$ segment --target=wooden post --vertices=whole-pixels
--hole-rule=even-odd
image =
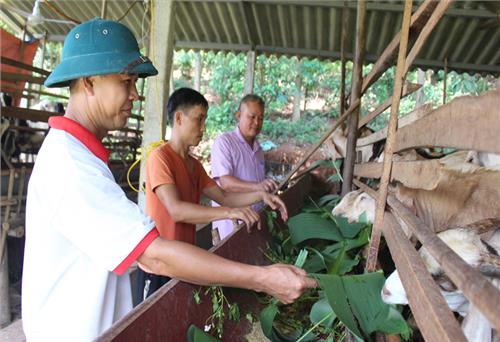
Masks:
[[[40,65],[40,69],[43,69],[44,67],[45,56],[46,52],[47,36],[48,34],[46,29],[44,32],[42,50],[41,61]],[[42,85],[39,85],[38,87],[38,91],[37,98],[39,101],[40,97],[40,93],[42,89]]]
[[[27,25],[28,23],[26,18],[26,20],[23,29],[22,39],[20,47],[20,60],[22,61],[24,60],[25,42],[27,31]],[[28,81],[26,81],[26,85],[25,86],[27,90],[26,104],[26,108],[29,108],[30,106],[31,93],[30,91],[31,87],[31,83]]]
[[[254,85],[255,72],[256,52],[253,50],[247,52],[247,61],[245,77],[244,90],[244,95],[250,94],[253,93]]]
[[[300,118],[301,114],[300,101],[301,103],[302,93],[301,89],[302,87],[301,67],[301,63],[298,59],[296,66],[296,75],[295,86],[296,86],[294,98],[293,111],[292,118],[292,122],[297,122]]]
[[[151,21],[150,58],[157,69],[159,73],[157,76],[149,78],[148,82],[145,105],[144,126],[143,134],[141,167],[139,187],[141,188],[145,178],[145,151],[150,144],[164,138],[167,121],[167,113],[165,109],[168,98],[169,90],[169,79],[171,75],[174,39],[174,19],[175,3],[173,0],[151,1],[151,11],[152,17]],[[143,192],[139,192],[139,205],[144,209],[145,200]]]
[[[196,51],[195,56],[195,68],[194,85],[194,89],[200,92],[201,88],[201,84],[202,66],[202,62],[201,53],[200,51]]]
[[[168,92],[169,96],[174,90],[175,92],[174,80],[173,73],[173,69],[172,69],[169,76],[169,85]]]
[[[348,20],[349,16],[349,10],[345,1],[344,6],[342,10],[342,17],[341,40],[341,72],[340,95],[340,115],[343,114],[346,106],[345,99],[345,84],[346,62],[346,54],[345,47],[347,39]]]
[[[8,254],[7,247],[7,236],[9,228],[9,220],[11,216],[11,210],[15,176],[15,170],[10,167],[9,174],[9,181],[7,191],[7,199],[8,203],[5,207],[3,214],[0,232],[0,301],[3,305],[0,305],[0,328],[2,328],[11,322],[9,289],[8,268],[8,263],[7,258]]]
[[[422,87],[416,92],[415,105],[415,109],[416,109],[424,104],[425,100],[425,95],[423,90],[423,86],[425,82],[426,78],[426,72],[419,68],[418,69],[417,81]]]
[[[10,324],[11,320],[10,303],[9,290],[8,269],[7,248],[3,248],[3,255],[0,255],[0,303],[1,301],[0,310],[0,329],[1,329]],[[3,238],[5,234],[5,238],[7,234],[4,227],[2,227],[0,237],[1,235],[1,239],[0,243],[7,243]]]
[[[358,1],[356,24],[356,46],[355,57],[352,81],[351,96],[351,104],[357,99],[361,99],[362,75],[365,47],[365,28],[366,6],[366,1],[363,0]],[[346,156],[343,169],[342,196],[351,191],[354,166],[356,155],[356,150],[357,130],[359,118],[360,107],[351,114],[349,119],[347,140],[346,147]]]
[[[443,105],[446,104],[446,100],[447,84],[448,66],[448,62],[447,58],[445,58],[444,63],[444,72],[443,89]]]
[[[376,207],[376,211],[369,248],[368,257],[366,268],[369,273],[375,271],[383,223],[385,207],[387,196],[388,183],[389,183],[392,164],[392,158],[394,147],[396,140],[396,133],[398,121],[398,113],[399,105],[405,73],[405,66],[409,32],[412,6],[412,0],[407,0],[405,4],[401,34],[396,72],[394,85],[393,100],[391,107],[391,113],[388,126],[388,134],[384,151],[384,156],[383,169]]]

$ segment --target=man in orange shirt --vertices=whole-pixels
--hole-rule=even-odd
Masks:
[[[156,223],[161,237],[168,240],[175,240],[195,244],[196,224],[210,222],[223,219],[236,219],[244,221],[248,229],[259,220],[259,215],[250,207],[254,203],[262,201],[273,209],[279,209],[283,219],[287,220],[287,212],[284,204],[278,196],[262,191],[239,193],[232,193],[224,191],[208,176],[200,162],[189,154],[190,147],[198,145],[202,138],[205,128],[205,121],[208,109],[208,102],[199,92],[188,88],[177,89],[170,97],[167,106],[169,121],[172,126],[172,135],[170,141],[155,149],[148,158],[146,168],[146,212]],[[146,298],[167,282],[170,278],[147,273],[139,269],[137,277],[138,283],[139,298]],[[199,205],[201,194],[219,203],[221,207],[211,207]]]

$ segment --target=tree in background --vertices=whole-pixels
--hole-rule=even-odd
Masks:
[[[328,120],[339,116],[340,82],[340,62],[324,60],[301,58],[298,70],[299,59],[295,57],[268,55],[261,55],[256,58],[254,91],[266,100],[266,119],[263,129],[262,136],[276,143],[290,142],[299,145],[314,143],[317,139],[328,127]],[[201,92],[206,95],[210,103],[209,115],[207,121],[207,138],[211,138],[233,127],[235,123],[234,115],[243,92],[246,63],[245,53],[201,52],[203,63],[203,72],[201,82]],[[491,76],[483,77],[479,75],[459,74],[451,71],[448,75],[447,102],[457,96],[468,94],[476,95],[495,87],[495,78]],[[392,95],[395,69],[390,67],[379,80],[370,87],[363,98],[361,113],[362,117],[374,109]],[[195,51],[176,51],[174,63],[174,86],[193,86]],[[430,70],[426,72],[427,80],[423,88],[426,102],[431,102],[435,107],[442,104],[443,71],[434,72]],[[292,105],[297,88],[296,84],[297,76],[301,77],[304,111],[296,122],[292,122]],[[415,93],[401,100],[400,115],[404,116],[415,108]],[[386,125],[390,111],[387,110],[369,124],[372,129],[377,130]],[[350,89],[352,62],[347,62],[346,89]],[[408,72],[407,81],[417,83],[417,70]],[[365,75],[370,71],[373,65],[364,66]]]

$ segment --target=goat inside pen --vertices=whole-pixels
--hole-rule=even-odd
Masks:
[[[448,276],[474,306],[478,308],[489,321],[498,331],[500,327],[500,291],[496,288],[482,275],[468,265],[440,240],[432,230],[397,200],[393,196],[389,196],[387,201],[392,213],[385,213],[383,230],[390,250],[408,294],[410,306],[420,329],[427,340],[466,340],[464,335],[427,270],[420,259],[414,248],[403,233],[393,214],[406,224],[410,230],[438,261]],[[424,117],[405,127],[396,133],[396,152],[412,148],[433,146],[455,148],[500,154],[500,146],[498,135],[500,128],[500,119],[497,114],[500,103],[500,91],[491,91],[477,97],[468,96],[456,99],[447,104],[436,109]],[[428,181],[432,182],[437,175],[430,172],[422,172],[422,163],[428,165],[434,161],[406,162],[404,170],[409,171],[410,178],[405,172],[393,172],[393,178],[401,177],[421,185]],[[376,178],[380,177],[381,167],[372,163],[356,165],[355,172],[357,176]],[[361,189],[375,196],[374,191],[358,181],[354,181]],[[500,218],[500,212],[492,211],[493,218]],[[494,170],[494,176],[498,177],[498,170]],[[461,187],[460,183],[451,186]],[[415,167],[412,171],[412,162]]]

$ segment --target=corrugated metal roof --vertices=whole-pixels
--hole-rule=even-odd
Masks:
[[[175,45],[177,49],[221,50],[238,52],[254,49],[259,53],[293,55],[336,60],[340,58],[340,43],[343,1],[238,1],[176,1],[175,14]],[[500,1],[491,1],[485,4],[481,1],[457,1],[452,4],[427,41],[414,65],[424,68],[442,69],[447,57],[449,70],[461,72],[476,72],[500,75]],[[374,62],[401,27],[403,1],[367,1],[366,52],[365,57],[367,62]],[[133,6],[121,22],[132,28],[137,37],[146,36],[149,25],[149,15],[144,1],[120,0],[108,0],[108,18],[116,19],[122,16],[128,8]],[[102,0],[86,1],[49,1],[70,17],[84,21],[100,15]],[[23,17],[12,11],[7,6],[31,12],[35,0],[2,0],[8,6],[2,5],[2,20],[10,25],[22,23]],[[51,37],[62,38],[72,26],[46,22],[30,30],[41,33],[46,29]],[[348,33],[347,56],[351,57],[354,49],[356,1],[347,1],[350,17]],[[41,10],[43,16],[49,18],[61,18],[42,3]],[[416,9],[421,1],[414,1]]]

